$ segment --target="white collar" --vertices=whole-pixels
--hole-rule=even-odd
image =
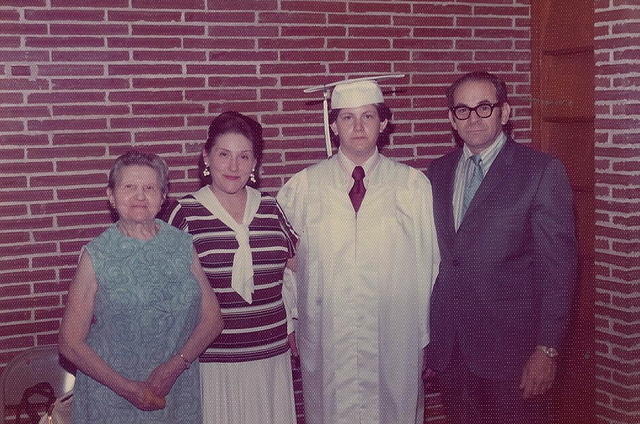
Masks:
[[[340,147],[336,156],[340,164],[350,179],[353,171],[353,170],[357,165],[343,153]],[[368,180],[367,176],[370,174],[377,164],[380,158],[380,155],[377,148],[376,148],[372,155],[361,165],[365,172],[365,180]]]

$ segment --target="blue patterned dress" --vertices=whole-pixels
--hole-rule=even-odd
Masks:
[[[190,271],[192,260],[192,236],[156,219],[160,229],[154,239],[143,241],[126,237],[113,225],[86,246],[94,268],[98,283],[94,306],[94,318],[86,342],[117,372],[132,380],[144,381],[156,366],[173,356],[187,340],[199,319],[200,287]],[[78,371],[74,391],[73,424],[95,423],[114,424],[145,424],[201,423],[199,370],[197,361],[178,378],[171,391],[166,397],[166,408],[156,411],[141,411],[107,387]]]

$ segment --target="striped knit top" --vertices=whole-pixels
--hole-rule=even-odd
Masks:
[[[239,362],[263,359],[282,354],[288,350],[287,333],[287,318],[282,293],[282,278],[287,259],[293,256],[297,236],[274,198],[262,193],[257,213],[249,224],[249,243],[253,264],[255,290],[250,305],[231,288],[231,272],[234,254],[238,246],[234,233],[228,226],[218,219],[192,195],[185,196],[169,209],[167,219],[169,223],[191,234],[199,259],[219,302],[225,328],[200,357],[200,362]]]

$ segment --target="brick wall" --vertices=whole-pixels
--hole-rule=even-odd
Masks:
[[[319,99],[301,91],[305,87],[349,77],[395,72],[407,74],[403,79],[384,85],[387,99],[394,113],[395,132],[386,153],[421,169],[452,146],[443,93],[455,75],[481,67],[501,74],[509,83],[514,111],[515,136],[526,142],[530,137],[529,103],[529,0],[428,1],[184,0],[2,0],[0,10],[0,367],[22,349],[35,345],[54,343],[67,289],[80,247],[103,230],[110,221],[105,195],[106,174],[114,158],[132,147],[161,154],[170,165],[173,197],[196,189],[195,164],[212,115],[231,108],[255,116],[265,127],[266,147],[261,174],[262,188],[273,193],[293,173],[324,157]],[[437,401],[428,400],[438,416]]]
[[[596,259],[596,390],[597,412],[602,423],[640,423],[640,175],[640,37],[640,7],[635,0],[595,0],[596,100]]]

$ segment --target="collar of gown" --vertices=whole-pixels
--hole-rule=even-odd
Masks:
[[[341,166],[345,172],[346,177],[345,179],[349,184],[353,184],[352,174],[353,170],[357,165],[352,161],[339,149],[337,154],[337,158]],[[373,154],[361,165],[365,172],[365,181],[368,181],[371,174],[378,163],[380,158],[380,154],[376,148]]]
[[[238,248],[234,254],[232,271],[231,286],[247,303],[251,304],[254,290],[253,268],[252,257],[249,242],[249,225],[253,219],[257,211],[260,204],[261,196],[260,192],[250,187],[244,187],[247,192],[247,197],[242,224],[233,219],[230,215],[220,203],[208,185],[201,188],[201,189],[194,193],[194,197],[206,208],[211,212],[213,216],[221,221],[233,231],[238,244]]]

